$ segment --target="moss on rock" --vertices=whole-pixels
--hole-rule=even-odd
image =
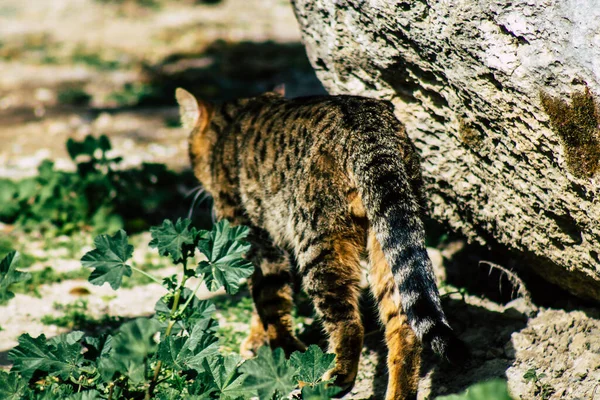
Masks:
[[[590,178],[596,174],[600,167],[600,114],[596,100],[587,87],[583,92],[574,92],[571,96],[571,104],[541,92],[541,103],[550,119],[552,128],[560,137],[564,148],[567,165],[574,175],[581,178]]]

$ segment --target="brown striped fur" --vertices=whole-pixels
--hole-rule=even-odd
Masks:
[[[273,92],[253,98],[237,100],[213,107],[178,88],[177,95],[184,124],[190,130],[189,151],[195,174],[213,198],[216,215],[250,227],[251,256],[256,268],[249,284],[255,305],[249,338],[241,345],[243,355],[251,355],[264,343],[283,348],[288,353],[306,348],[294,335],[291,316],[292,298],[290,255],[296,259],[306,293],[310,296],[329,336],[329,351],[336,353],[336,366],[329,374],[341,387],[350,388],[355,380],[363,341],[363,330],[358,306],[361,257],[368,252],[370,261],[370,284],[378,305],[389,351],[388,365],[390,376],[386,399],[410,399],[416,395],[419,372],[421,341],[426,341],[440,354],[450,356],[458,343],[445,319],[424,244],[424,231],[419,212],[423,197],[418,157],[402,126],[395,117],[390,102],[351,96],[322,96],[287,100]]]

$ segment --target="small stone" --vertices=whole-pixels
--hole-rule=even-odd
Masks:
[[[504,316],[514,319],[526,319],[533,316],[537,313],[537,307],[530,302],[523,298],[518,298],[506,304],[504,308]]]

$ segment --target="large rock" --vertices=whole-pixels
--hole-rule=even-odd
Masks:
[[[595,0],[516,0],[512,1],[458,0],[363,1],[359,0],[295,0],[294,5],[310,60],[326,89],[333,94],[355,94],[392,100],[396,107],[397,115],[421,152],[432,216],[445,221],[474,241],[491,245],[501,243],[525,255],[529,265],[543,277],[581,296],[600,300],[600,199],[598,195],[598,181],[600,166],[600,114],[596,94],[600,94],[600,8]]]

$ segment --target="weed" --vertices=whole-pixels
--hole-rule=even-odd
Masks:
[[[96,0],[97,2],[105,4],[123,6],[128,4],[132,4],[141,7],[153,9],[157,9],[160,8],[160,2],[157,0]]]
[[[182,181],[193,182],[192,174],[176,174],[160,164],[143,164],[137,168],[126,170],[119,169],[120,157],[109,157],[108,153],[112,147],[109,139],[105,136],[96,137],[88,136],[81,142],[70,139],[67,143],[68,153],[77,166],[77,172],[55,171],[53,162],[45,160],[38,168],[38,175],[16,182],[6,179],[0,179],[0,221],[17,225],[26,230],[36,229],[45,232],[53,232],[52,236],[80,231],[90,231],[103,232],[118,229],[124,226],[130,229],[141,230],[166,213],[178,209],[185,201],[185,188]]]
[[[83,47],[76,47],[70,57],[72,63],[85,65],[100,70],[115,70],[125,66],[124,61],[127,61],[124,59],[122,60],[118,58],[108,58],[104,56],[98,51],[90,51]]]
[[[133,106],[153,104],[161,101],[163,94],[159,89],[151,85],[144,83],[134,82],[132,83],[126,83],[120,91],[113,92],[108,96],[108,100],[120,107],[127,106]]]
[[[536,368],[531,368],[523,375],[523,379],[528,382],[533,382],[535,386],[536,390],[535,395],[544,400],[548,400],[555,390],[551,385],[546,382],[542,382],[542,379],[546,377],[545,373],[538,374]]]
[[[96,331],[100,331],[104,332],[120,325],[124,322],[124,318],[110,316],[105,314],[98,318],[91,316],[88,307],[88,301],[79,298],[76,302],[64,304],[55,302],[53,306],[55,310],[62,312],[61,316],[46,315],[42,317],[40,321],[45,325],[53,325],[70,329],[71,330]]]
[[[87,93],[84,89],[77,87],[72,88],[68,88],[62,89],[58,92],[57,98],[60,103],[70,105],[81,106],[86,105],[91,101],[92,96]]]
[[[243,361],[235,354],[223,355],[218,352],[217,322],[213,319],[214,304],[198,299],[195,294],[202,283],[212,292],[223,287],[228,294],[237,294],[241,281],[253,272],[253,266],[244,257],[250,246],[244,241],[249,231],[244,227],[232,227],[225,220],[216,224],[212,231],[200,231],[190,226],[191,220],[179,220],[174,223],[167,220],[160,226],[151,228],[152,240],[149,245],[181,268],[179,274],[161,281],[129,263],[134,250],[122,229],[112,236],[102,235],[95,238],[95,248],[81,258],[83,266],[92,270],[88,281],[96,285],[107,283],[116,290],[135,272],[149,277],[164,287],[166,294],[155,305],[156,314],[151,318],[139,318],[123,323],[114,334],[87,336],[81,331],[74,331],[47,340],[44,335],[34,338],[27,334],[19,336],[19,345],[9,352],[9,358],[13,365],[10,373],[0,371],[0,398],[66,398],[78,392],[78,398],[124,398],[139,399],[164,398],[249,399],[257,396],[266,399],[285,399],[302,382],[301,398],[329,399],[340,391],[322,378],[323,374],[334,366],[334,355],[324,353],[316,346],[312,346],[304,353],[295,352],[288,361],[280,348],[273,352],[266,347],[260,349],[255,359]],[[88,317],[87,302],[81,300],[69,305],[55,305],[66,315],[59,317],[44,317],[44,322],[76,329],[86,329],[105,322]],[[0,295],[8,300],[13,296],[9,289],[16,282],[29,278],[17,270],[18,253],[12,251],[0,264]],[[193,292],[184,286],[191,277],[201,278]],[[203,255],[203,260],[192,266],[196,251]],[[250,303],[240,301],[246,309]]]
[[[485,382],[477,383],[471,386],[463,393],[453,395],[436,397],[436,400],[511,400],[511,396],[509,394],[506,381],[495,379]]]

